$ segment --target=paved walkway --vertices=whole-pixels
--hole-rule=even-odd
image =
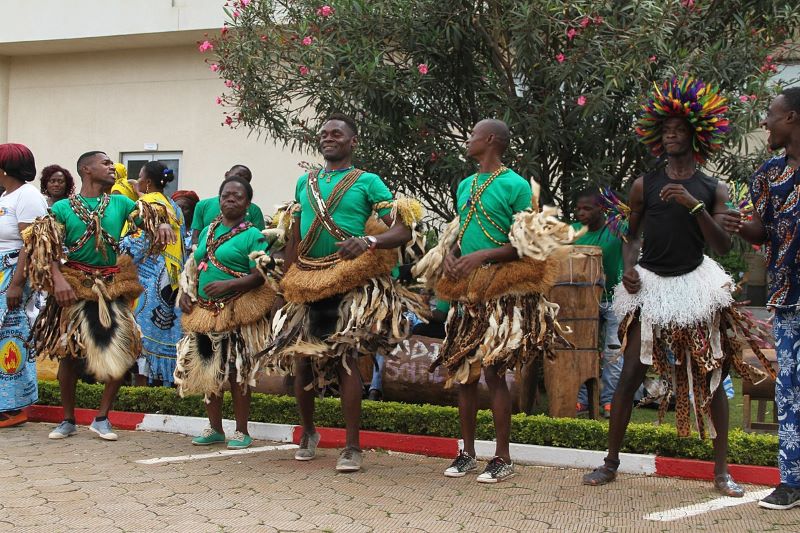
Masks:
[[[275,443],[255,442],[255,446],[269,449],[249,454],[193,458],[187,456],[215,451],[191,446],[187,437],[165,433],[121,432],[119,442],[102,442],[86,429],[64,441],[48,441],[51,424],[31,424],[1,431],[0,442],[4,453],[0,457],[0,531],[51,532],[90,529],[95,532],[116,531],[265,532],[286,531],[347,532],[452,531],[501,532],[522,531],[623,532],[667,531],[800,531],[800,509],[785,512],[761,510],[752,502],[689,516],[680,508],[711,501],[702,510],[723,503],[710,488],[710,483],[624,475],[608,488],[582,487],[579,470],[521,467],[513,480],[493,486],[476,484],[473,477],[449,480],[441,475],[446,460],[376,451],[367,453],[364,472],[338,475],[334,470],[337,450],[322,450],[317,460],[304,463],[293,461],[293,451]],[[766,487],[747,487],[752,491],[764,491]],[[646,521],[645,515],[664,512]]]

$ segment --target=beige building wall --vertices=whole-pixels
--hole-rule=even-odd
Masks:
[[[125,152],[143,152],[145,143],[157,143],[159,152],[182,152],[179,188],[196,190],[201,197],[214,196],[224,173],[233,163],[244,163],[253,170],[256,202],[268,213],[273,205],[293,196],[295,178],[301,173],[297,163],[304,156],[293,154],[271,142],[222,125],[222,108],[214,102],[225,86],[207,67],[194,46],[183,47],[10,57],[8,98],[8,140],[31,146],[40,168],[51,163],[57,163],[73,171],[78,154],[93,149],[105,150],[115,159]],[[0,102],[2,102],[2,74],[0,74]]]
[[[9,98],[10,66],[10,61],[6,58],[0,56],[0,143],[7,143],[8,116]]]

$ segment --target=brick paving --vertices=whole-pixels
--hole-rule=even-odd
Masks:
[[[336,474],[334,467],[338,451],[323,448],[314,462],[294,462],[292,450],[276,450],[251,454],[147,465],[134,461],[159,457],[204,453],[212,450],[190,446],[188,437],[173,434],[120,431],[119,442],[103,442],[82,427],[78,435],[59,442],[46,439],[53,424],[30,424],[0,431],[0,444],[6,453],[0,456],[0,531],[53,533],[86,529],[96,532],[126,531],[249,532],[307,531],[345,533],[416,531],[436,532],[465,531],[498,533],[524,531],[617,532],[704,531],[725,532],[764,531],[800,532],[800,508],[786,512],[761,510],[754,502],[667,522],[644,521],[647,514],[718,498],[707,482],[625,475],[606,489],[580,485],[581,470],[520,466],[516,478],[497,485],[478,485],[472,476],[451,480],[440,475],[447,460],[368,450],[363,471],[357,474]]]

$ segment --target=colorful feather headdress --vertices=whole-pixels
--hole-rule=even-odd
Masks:
[[[662,128],[664,120],[674,117],[681,117],[686,119],[694,130],[693,149],[696,161],[702,163],[714,152],[721,148],[724,136],[730,129],[730,122],[724,115],[727,111],[727,99],[719,94],[719,89],[698,80],[686,77],[680,79],[673,77],[659,87],[654,83],[654,92],[641,107],[642,111],[635,130],[641,141],[648,146],[655,156],[660,156],[664,150],[662,142]]]
[[[609,187],[600,188],[600,193],[598,197],[598,202],[606,218],[606,225],[612,234],[626,242],[629,231],[629,222],[631,210],[628,205],[621,201]]]

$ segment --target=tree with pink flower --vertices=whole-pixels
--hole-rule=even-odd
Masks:
[[[751,171],[740,149],[746,133],[755,128],[770,94],[769,79],[777,68],[788,28],[800,27],[800,12],[784,0],[726,0],[724,10],[709,1],[605,2],[598,0],[498,0],[491,2],[450,0],[266,0],[230,3],[225,38],[208,39],[215,65],[221,65],[221,79],[233,81],[224,101],[244,114],[232,116],[232,125],[255,130],[298,150],[314,151],[320,121],[332,108],[355,116],[360,122],[360,163],[385,177],[391,188],[421,198],[432,213],[451,219],[454,176],[468,175],[472,169],[463,157],[463,144],[478,117],[499,117],[507,120],[514,134],[507,154],[515,170],[540,182],[543,202],[558,204],[568,216],[573,207],[573,191],[594,182],[624,190],[629,180],[651,166],[652,158],[630,132],[633,119],[653,82],[686,72],[720,86],[729,98],[732,129],[724,153],[715,159],[718,174],[740,177]]]

